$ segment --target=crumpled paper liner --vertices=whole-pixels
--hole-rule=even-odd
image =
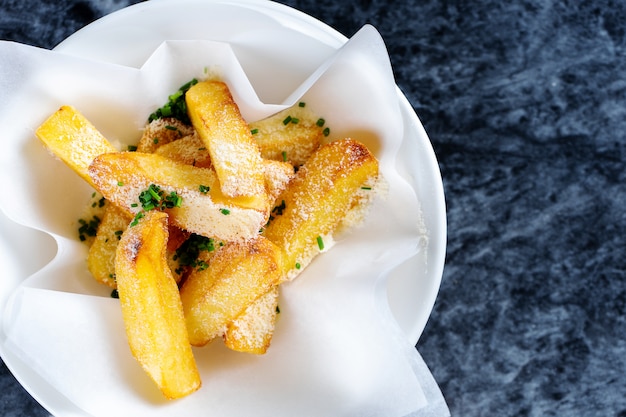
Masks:
[[[395,85],[384,43],[374,28],[366,26],[293,90],[276,92],[273,104],[263,103],[228,44],[208,41],[173,41],[163,43],[140,69],[83,60],[52,52],[5,42],[0,44],[0,111],[5,147],[0,162],[4,191],[0,199],[0,207],[12,221],[49,233],[57,240],[58,252],[53,261],[26,280],[11,296],[2,313],[2,342],[12,355],[19,357],[75,407],[69,414],[100,416],[180,415],[245,416],[434,416],[449,415],[444,399],[424,362],[400,330],[389,311],[385,294],[385,276],[396,266],[419,251],[424,237],[415,218],[420,209],[414,190],[395,172],[394,163],[403,135]],[[333,248],[317,257],[296,280],[281,287],[280,311],[272,344],[266,356],[254,356],[230,351],[219,341],[194,350],[203,381],[201,390],[181,400],[166,401],[130,355],[117,300],[109,298],[107,290],[94,283],[85,267],[86,247],[76,240],[76,221],[81,215],[92,191],[79,177],[48,153],[32,134],[35,128],[63,103],[76,106],[110,140],[123,146],[136,142],[148,114],[163,103],[169,94],[193,77],[202,78],[207,72],[220,74],[230,87],[244,117],[250,121],[265,117],[301,100],[328,123],[332,138],[352,137],[362,141],[376,154],[389,189],[386,196],[376,199],[363,225],[337,238]]]

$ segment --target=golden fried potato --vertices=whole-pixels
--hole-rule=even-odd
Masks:
[[[225,195],[233,197],[263,195],[265,191],[262,161],[258,145],[252,137],[248,124],[241,116],[238,106],[234,101],[226,84],[219,81],[204,81],[192,86],[186,93],[186,102],[190,120],[209,151],[213,165],[216,171],[222,191]]]
[[[264,160],[263,163],[266,186],[270,201],[274,202],[287,187],[289,183],[295,176],[295,172],[294,167],[290,163],[272,160]]]
[[[169,226],[169,236],[167,244],[167,259],[170,269],[174,275],[175,280],[179,284],[185,276],[185,267],[181,264],[176,251],[181,247],[191,234],[170,223]]]
[[[270,291],[263,295],[249,306],[242,314],[229,324],[223,336],[225,345],[232,350],[260,355],[266,353],[270,345],[274,330],[278,309],[278,297],[279,295],[278,286],[274,286]]]
[[[133,355],[167,398],[174,399],[183,397],[199,389],[201,382],[200,377],[188,338],[178,287],[167,264],[166,255],[166,248],[168,237],[168,223],[167,214],[154,210],[149,212],[134,226],[129,226],[123,234],[119,243],[116,255],[115,268],[121,309],[130,348]]]
[[[88,252],[87,263],[88,268],[94,278],[98,281],[112,288],[116,288],[115,263],[115,257],[118,243],[124,230],[127,228],[132,219],[126,212],[112,204],[108,203],[105,208],[104,214],[98,227],[96,236]]]
[[[263,158],[267,159],[290,162],[294,166],[302,165],[321,144],[324,137],[324,126],[317,117],[305,107],[295,105],[265,119],[258,121],[249,124],[252,135],[258,144]]]
[[[249,305],[265,294],[281,280],[280,249],[262,236],[243,242],[229,243],[219,249],[210,259],[209,267],[203,270],[195,270],[190,273],[180,290],[187,327],[191,344],[197,346],[204,345],[216,337],[222,336],[231,322],[245,312]]]
[[[208,168],[212,166],[209,152],[200,138],[196,135],[191,135],[159,147],[155,153],[178,162],[199,167]],[[270,201],[273,201],[286,187],[295,174],[294,167],[289,163],[281,161],[262,159],[263,169],[263,174],[265,178],[266,189],[269,194]]]
[[[184,164],[205,168],[209,168],[212,166],[211,161],[210,154],[200,137],[195,134],[193,134],[162,146],[156,149],[155,153]]]
[[[324,249],[324,237],[333,234],[345,215],[361,198],[362,188],[366,185],[372,185],[378,175],[378,162],[365,145],[351,139],[345,139],[332,142],[320,147],[300,169],[284,193],[279,198],[281,205],[273,210],[274,217],[264,231],[264,236],[283,250],[285,272],[287,279],[292,279],[319,253]]]
[[[93,186],[92,180],[88,173],[88,168],[95,157],[103,153],[117,152],[116,148],[77,110],[71,106],[66,105],[61,107],[46,120],[36,131],[36,135],[44,144],[47,148],[89,183]]]
[[[152,153],[162,146],[178,140],[189,135],[193,135],[194,131],[193,127],[189,126],[174,118],[164,118],[154,120],[147,125],[137,145],[137,152]]]
[[[255,237],[266,222],[269,215],[269,201],[266,193],[258,196],[232,198],[225,195],[220,191],[219,183],[213,170],[179,163],[159,155],[134,152],[102,154],[95,159],[89,168],[89,173],[98,191],[108,200],[135,216],[142,208],[138,197],[153,184],[157,186],[168,196],[173,193],[180,198],[180,205],[164,209],[170,215],[172,224],[190,232],[227,241],[247,239]]]

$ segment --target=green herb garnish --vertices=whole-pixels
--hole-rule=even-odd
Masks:
[[[198,80],[194,78],[182,86],[173,94],[169,96],[166,104],[162,107],[158,109],[149,116],[148,121],[149,122],[166,117],[170,117],[175,118],[188,125],[192,125],[187,112],[187,107],[185,97],[186,92],[194,85],[198,83]]]
[[[88,221],[83,219],[78,220],[80,225],[78,229],[79,235],[79,239],[84,242],[88,237],[92,237],[96,236],[98,227],[101,221],[101,220],[98,216],[94,215],[91,220]]]
[[[181,267],[188,266],[201,270],[207,269],[208,265],[205,261],[199,260],[199,257],[202,252],[211,252],[215,250],[215,243],[214,239],[195,234],[193,234],[175,251],[174,260],[178,262]],[[177,270],[178,274],[183,271]]]
[[[144,217],[144,212],[156,209],[160,210],[171,209],[177,207],[181,207],[182,203],[182,197],[180,196],[174,191],[167,195],[157,184],[151,184],[148,188],[140,193],[138,197],[142,210],[136,214],[133,220],[130,224],[130,226],[134,226],[138,224],[139,220]],[[133,202],[132,207],[138,207],[138,204],[134,203]]]

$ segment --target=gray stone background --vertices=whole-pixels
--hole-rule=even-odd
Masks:
[[[430,319],[417,345],[444,393],[453,416],[626,416],[626,288],[625,277],[626,175],[626,2],[605,0],[591,1],[528,0],[507,2],[442,0],[404,1],[363,0],[350,2],[291,0],[282,2],[308,13],[351,37],[364,23],[372,23],[386,40],[398,85],[410,101],[427,130],[440,163],[448,208],[448,252],[441,290]],[[136,1],[122,0],[58,0],[0,0],[0,38],[50,49],[85,24]],[[20,386],[2,363],[0,367],[0,416],[49,416]]]

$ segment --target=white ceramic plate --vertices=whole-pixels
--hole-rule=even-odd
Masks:
[[[345,37],[333,29],[309,16],[283,5],[263,0],[215,1],[198,0],[152,0],[116,12],[95,22],[71,36],[57,47],[57,51],[85,58],[139,67],[163,41],[177,39],[207,39],[236,43],[234,49],[245,69],[260,59],[270,59],[283,63],[285,80],[295,84],[311,72],[326,58],[347,41]],[[388,295],[391,310],[410,341],[416,343],[429,317],[439,288],[445,256],[446,234],[445,205],[441,177],[431,144],[418,118],[404,95],[398,89],[398,95],[405,131],[397,169],[415,190],[422,207],[423,222],[428,234],[426,249],[393,271],[389,280]],[[4,269],[9,275],[24,278],[44,265],[54,256],[54,242],[40,233],[15,225],[0,213],[0,259]],[[67,405],[54,390],[8,352],[3,352],[3,358],[18,379],[35,398],[50,410],[67,410]],[[301,48],[281,50],[278,37],[275,44],[256,43],[254,33],[262,30],[266,36],[274,30],[284,36],[285,29],[291,31],[300,44]],[[275,87],[269,85],[257,92],[260,97],[270,99]],[[4,303],[9,286],[0,284],[0,302]]]

